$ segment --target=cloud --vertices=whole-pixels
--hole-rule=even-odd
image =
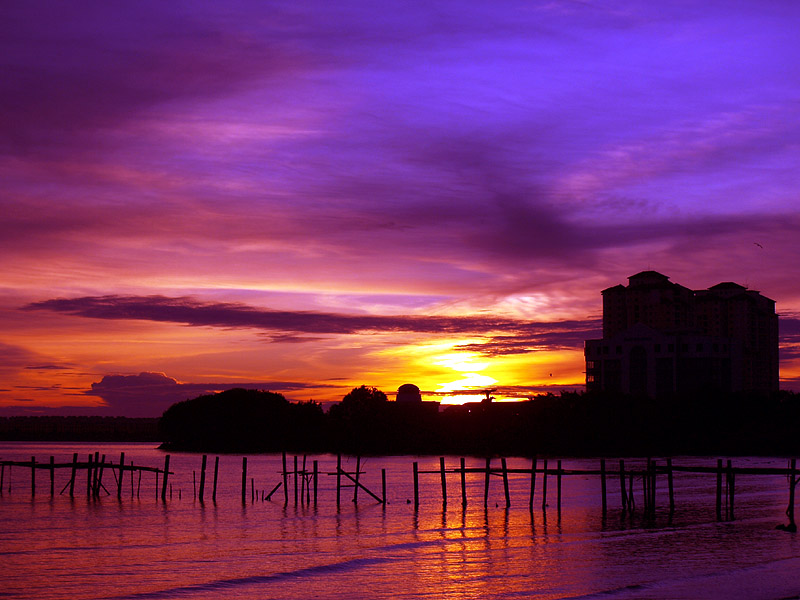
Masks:
[[[555,340],[574,340],[577,333],[594,327],[595,323],[574,321],[553,324],[535,323],[507,318],[487,316],[428,316],[400,315],[392,316],[343,314],[309,311],[282,311],[258,308],[239,303],[204,302],[188,297],[173,298],[162,296],[126,296],[109,295],[45,300],[27,305],[24,310],[46,310],[82,317],[115,320],[143,320],[174,323],[202,327],[248,328],[278,333],[275,339],[281,342],[288,334],[291,341],[298,341],[292,334],[318,334],[336,335],[369,332],[410,332],[436,334],[484,334],[494,331],[512,331],[529,335],[543,343]]]
[[[143,372],[136,375],[105,375],[100,381],[91,384],[91,390],[85,392],[86,395],[97,396],[103,399],[108,407],[101,412],[117,415],[149,417],[159,416],[174,403],[199,396],[235,388],[250,388],[270,390],[282,393],[306,389],[311,386],[302,383],[281,381],[221,383],[182,383],[162,373],[150,372]],[[325,384],[314,384],[314,388],[326,387]]]

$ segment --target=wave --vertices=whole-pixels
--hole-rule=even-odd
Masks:
[[[377,564],[388,562],[393,559],[386,557],[376,557],[374,558],[358,558],[331,564],[320,565],[268,575],[259,575],[221,580],[148,592],[144,592],[127,595],[108,597],[107,600],[128,600],[170,598],[185,596],[195,592],[210,592],[222,590],[228,590],[241,586],[270,583],[291,579],[296,579],[316,576],[322,574],[335,574],[355,570]]]

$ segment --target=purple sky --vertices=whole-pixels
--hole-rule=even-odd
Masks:
[[[410,381],[429,393],[492,386],[516,396],[583,385],[582,339],[596,336],[602,289],[651,268],[690,288],[734,280],[776,299],[783,324],[782,387],[800,390],[800,240],[800,2],[538,1],[500,2],[139,2],[4,2],[0,11],[0,413],[74,410],[157,415],[169,401],[151,407],[130,386],[174,387],[176,399],[239,384],[268,386],[294,399],[332,400],[362,382],[391,392]]]

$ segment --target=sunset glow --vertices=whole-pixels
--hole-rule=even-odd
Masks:
[[[600,335],[601,290],[649,268],[695,290],[733,280],[776,300],[781,320],[781,387],[800,391],[800,77],[799,4],[791,2],[542,2],[384,4],[363,2],[241,2],[224,5],[147,2],[129,6],[76,2],[41,9],[22,3],[2,9],[0,195],[0,414],[89,414],[157,416],[173,402],[236,386],[271,389],[293,400],[335,401],[362,383],[392,395],[405,382],[419,386],[425,399],[449,403],[480,400],[487,388],[499,400],[584,388],[583,341]]]

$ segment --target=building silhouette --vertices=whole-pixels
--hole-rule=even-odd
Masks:
[[[603,338],[585,341],[586,391],[599,390],[664,397],[680,394],[712,391],[731,392],[769,392],[778,390],[778,321],[774,301],[753,290],[732,282],[721,283],[704,290],[693,290],[669,281],[669,277],[654,271],[644,271],[628,278],[628,286],[619,285],[603,290]]]

